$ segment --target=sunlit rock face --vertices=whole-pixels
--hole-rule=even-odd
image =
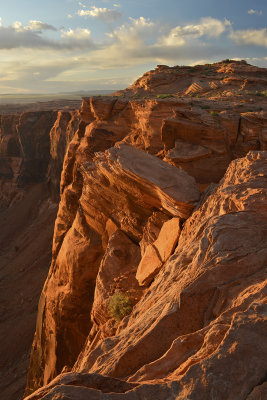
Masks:
[[[118,231],[112,234],[97,280],[97,294],[93,308],[98,311],[93,318],[100,329],[92,339],[88,339],[73,369],[81,377],[96,373],[139,384],[125,393],[125,398],[145,398],[155,393],[167,396],[171,395],[183,398],[187,392],[194,399],[209,398],[215,392],[218,398],[243,399],[252,391],[262,393],[263,387],[255,388],[263,383],[266,371],[266,250],[267,217],[265,201],[266,197],[266,153],[253,151],[246,157],[232,162],[219,186],[207,191],[191,216],[186,222],[181,232],[178,245],[159,272],[150,286],[141,296],[129,317],[124,318],[120,324],[107,326],[107,313],[100,317],[99,296],[107,299],[105,291],[114,280],[108,281],[108,268],[115,264],[110,274],[123,278],[123,270],[116,271],[116,249],[122,249],[124,239]],[[65,399],[71,392],[75,399],[90,392],[97,397],[99,392],[89,390],[87,386],[78,390],[71,383],[65,387],[63,376],[36,393],[37,400],[47,393],[54,399],[60,393]],[[136,258],[134,264],[128,263],[128,271],[137,264]],[[124,290],[126,283],[125,278],[120,288]],[[129,280],[129,291],[132,287]]]
[[[205,66],[197,66],[192,77],[187,69],[162,66],[146,74],[132,86],[114,96],[84,99],[80,113],[59,116],[50,134],[61,149],[61,134],[72,124],[76,130],[66,150],[60,184],[61,198],[54,231],[51,266],[40,299],[26,393],[29,399],[53,398],[114,398],[145,399],[149,398],[208,399],[228,400],[259,399],[264,390],[266,370],[266,286],[266,151],[266,119],[267,101],[264,96],[254,96],[251,104],[241,76],[246,71],[250,91],[265,88],[266,70],[250,66],[242,62],[212,64],[209,76],[204,75]],[[133,310],[120,321],[110,316],[109,301],[118,292],[128,295]],[[197,79],[205,80],[202,91],[197,92]],[[226,71],[233,78],[220,79]],[[240,95],[244,102],[240,111]],[[195,93],[203,97],[191,97]],[[114,390],[108,388],[114,383]]]

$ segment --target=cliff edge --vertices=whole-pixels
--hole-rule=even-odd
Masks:
[[[212,65],[189,67],[174,67],[160,66],[144,75],[129,88],[112,96],[85,98],[77,118],[77,123],[66,149],[60,183],[60,201],[54,231],[51,266],[40,297],[26,393],[28,399],[121,399],[174,398],[178,399],[259,400],[266,395],[267,346],[266,337],[266,307],[267,211],[266,207],[267,71],[238,61],[225,60]]]

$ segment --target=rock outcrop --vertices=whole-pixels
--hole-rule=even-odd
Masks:
[[[121,399],[174,398],[178,399],[259,400],[265,393],[266,369],[266,243],[267,219],[266,209],[267,71],[241,62],[226,60],[220,63],[192,68],[159,66],[146,74],[127,89],[112,96],[85,98],[80,111],[54,113],[49,130],[39,132],[39,138],[46,137],[46,161],[37,174],[27,167],[25,171],[6,158],[17,156],[16,140],[2,140],[1,154],[9,154],[0,165],[4,187],[18,187],[18,177],[23,176],[25,188],[37,176],[34,184],[44,184],[48,193],[43,218],[57,201],[60,180],[60,201],[55,225],[50,269],[40,297],[26,393],[29,399],[81,399],[90,398]],[[40,157],[40,149],[34,139],[21,127],[29,160]],[[110,311],[111,301],[121,296],[129,307],[121,313],[122,303],[116,303],[118,319]],[[10,127],[11,137],[16,139],[20,120],[27,127],[26,115]],[[20,204],[12,194],[4,207]]]
[[[231,91],[228,80],[223,84],[230,92],[226,102],[217,86],[211,85],[203,99],[181,98],[175,87],[178,76],[175,69],[160,68],[148,76],[149,85],[144,89],[140,81],[114,97],[83,99],[79,127],[69,146],[65,157],[61,181],[61,200],[55,226],[51,267],[40,299],[37,323],[28,378],[27,394],[50,382],[63,371],[88,374],[95,373],[139,383],[137,390],[146,393],[142,382],[148,382],[153,392],[158,385],[165,394],[164,382],[173,382],[181,396],[183,384],[192,396],[199,390],[202,396],[212,392],[213,382],[199,389],[207,377],[204,364],[222,346],[222,358],[229,360],[227,354],[233,353],[222,340],[239,334],[239,327],[233,334],[230,328],[239,314],[245,329],[253,329],[247,326],[254,301],[259,301],[259,315],[255,310],[255,323],[259,328],[258,341],[262,334],[261,318],[263,285],[264,219],[257,210],[263,209],[262,179],[266,144],[266,96],[253,96],[253,104],[244,102],[242,113],[237,105],[237,80]],[[116,292],[127,293],[133,303],[133,312],[119,323],[111,318],[108,307],[111,298]],[[227,69],[236,77],[242,68],[255,78],[261,88],[265,88],[266,71],[238,62],[227,62]],[[158,84],[164,74],[175,80],[168,83],[172,96],[158,95],[166,86]],[[192,366],[200,372],[194,386],[180,383],[190,381]],[[259,280],[249,286],[254,278],[252,253],[258,266]],[[210,67],[214,74],[220,74],[225,67],[220,63]],[[217,184],[226,172],[218,187],[212,185],[200,194],[210,183]],[[258,381],[264,364],[260,358]],[[156,87],[150,79],[153,74],[157,77]],[[256,112],[259,99],[263,108]],[[243,99],[248,96],[243,87]],[[218,371],[223,367],[218,362]]]
[[[44,110],[11,114],[1,114],[0,119],[0,223],[1,227],[0,236],[0,315],[0,351],[2,355],[0,363],[0,391],[2,396],[11,400],[17,400],[22,397],[24,391],[29,360],[29,356],[34,330],[38,300],[40,292],[48,272],[51,257],[53,230],[58,207],[60,176],[66,147],[75,132],[78,119],[78,112],[58,112],[54,110]]]
[[[26,113],[18,116],[6,115],[1,115],[0,152],[0,183],[1,187],[0,202],[0,208],[3,210],[12,205],[25,194],[24,188],[28,185],[43,182],[46,174],[50,156],[50,146],[49,133],[56,118],[56,112],[52,111],[44,111],[46,112]]]
[[[126,391],[121,397],[127,399],[163,398],[172,397],[182,399],[189,396],[193,399],[211,398],[240,400],[253,398],[260,399],[266,377],[267,360],[266,324],[266,258],[267,254],[266,241],[267,221],[266,206],[267,152],[252,151],[246,157],[232,162],[219,185],[206,191],[197,207],[182,229],[177,248],[160,271],[149,288],[135,306],[132,313],[117,326],[116,332],[96,344],[89,341],[81,352],[73,370],[82,379],[97,379],[92,373],[119,379],[139,385]],[[49,398],[54,399],[59,395],[65,398],[81,399],[90,396],[100,400],[103,391],[89,389],[87,385],[65,385],[63,380],[69,377],[63,374],[50,384],[34,394],[29,399]],[[113,399],[117,396],[108,392],[104,398]]]
[[[50,189],[53,192],[52,197],[59,198],[59,188],[62,166],[66,148],[78,127],[79,117],[79,112],[59,112],[53,111],[35,111],[11,115],[2,115],[0,122],[0,184],[1,188],[0,199],[0,209],[4,210],[16,202],[24,196],[26,188],[32,185],[47,181],[51,182]]]
[[[146,285],[151,283],[154,277],[162,267],[165,262],[169,259],[178,243],[178,241],[180,234],[180,218],[172,218],[163,224],[158,237],[155,241],[147,246],[141,261],[138,267],[136,274],[136,278],[141,286]]]

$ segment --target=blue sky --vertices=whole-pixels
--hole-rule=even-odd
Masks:
[[[267,0],[261,0],[123,0],[41,0],[0,0],[0,93],[48,93],[64,91],[125,88],[145,72],[158,64],[179,65],[191,65],[218,61],[224,58],[246,59],[251,64],[267,67]]]

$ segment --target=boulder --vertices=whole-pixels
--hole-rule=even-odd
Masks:
[[[138,266],[136,277],[140,285],[146,285],[150,284],[154,277],[159,271],[163,265],[168,259],[173,252],[175,247],[178,243],[180,232],[180,218],[172,218],[172,219],[164,223],[161,229],[158,237],[156,241],[148,246],[147,247],[139,265]]]
[[[95,205],[97,200],[97,207],[106,216],[113,219],[120,228],[136,240],[140,241],[143,228],[149,217],[155,209],[161,210],[169,216],[178,216],[185,219],[190,215],[199,198],[200,194],[194,179],[184,172],[153,156],[126,144],[119,144],[103,153],[97,153],[93,163],[84,163],[81,167],[83,176],[87,186],[87,197],[94,199]],[[86,203],[91,207],[93,201]],[[91,215],[93,210],[86,213]]]

